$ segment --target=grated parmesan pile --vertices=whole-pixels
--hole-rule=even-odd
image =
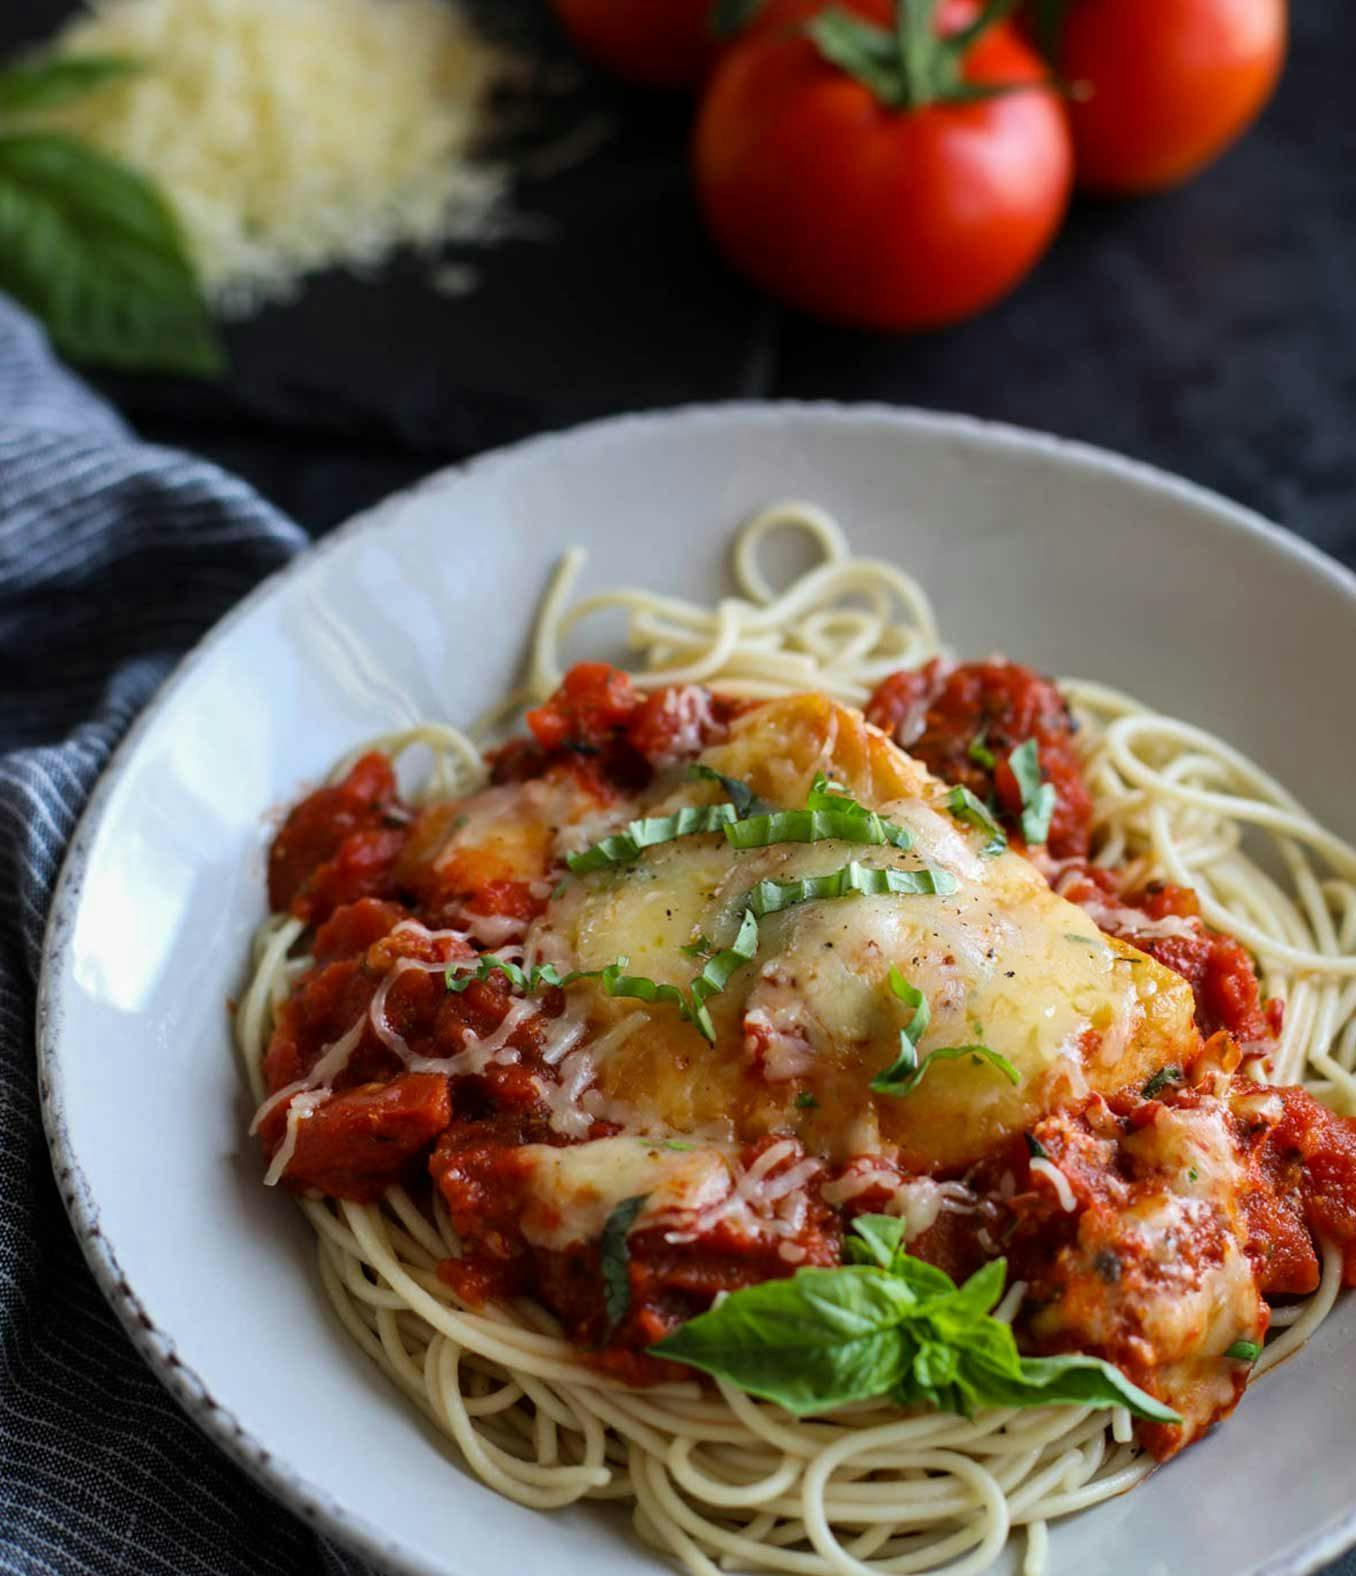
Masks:
[[[512,60],[479,38],[449,0],[93,0],[93,10],[70,24],[55,42],[58,54],[111,53],[143,59],[149,69],[46,117],[153,177],[179,215],[208,296],[218,309],[236,313],[293,294],[302,275],[322,267],[374,268],[400,245],[426,246],[483,232],[504,190],[505,173],[473,159],[491,87],[512,70]]]

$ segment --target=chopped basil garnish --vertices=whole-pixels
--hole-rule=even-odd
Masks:
[[[1164,1090],[1168,1085],[1181,1082],[1183,1077],[1182,1069],[1178,1065],[1168,1064],[1151,1076],[1142,1089],[1141,1094],[1145,1099],[1153,1098]]]
[[[708,780],[717,782],[723,787],[739,818],[743,818],[753,813],[760,813],[766,808],[746,783],[739,779],[725,775],[707,765],[694,763],[689,766],[689,778],[696,780]]]
[[[900,1052],[895,1062],[871,1081],[869,1086],[873,1092],[900,1098],[908,1096],[917,1088],[933,1060],[958,1060],[968,1056],[979,1062],[987,1062],[1015,1085],[1020,1084],[1020,1075],[1010,1061],[989,1047],[979,1043],[937,1048],[920,1062],[917,1050],[918,1043],[930,1023],[930,1009],[923,993],[908,983],[893,965],[888,976],[893,995],[914,1011],[909,1023],[900,1030]]]
[[[693,1020],[706,1038],[713,1042],[716,1034],[705,1004],[711,996],[723,991],[729,979],[740,966],[753,958],[757,950],[759,938],[757,919],[751,911],[745,911],[738,934],[732,946],[718,953],[710,959],[690,987],[693,1004]]]
[[[1024,839],[1031,847],[1043,844],[1047,840],[1057,798],[1055,786],[1043,780],[1036,741],[1029,738],[1010,754],[1008,763],[1016,779],[1022,800],[1021,828]]]
[[[969,759],[987,770],[992,770],[996,765],[996,756],[986,743],[988,731],[987,724],[970,741],[967,752]]]
[[[623,1200],[610,1212],[603,1229],[600,1242],[601,1268],[607,1323],[607,1333],[609,1337],[624,1320],[629,1310],[631,1295],[628,1234],[647,1201],[648,1195],[638,1195]]]
[[[910,1074],[886,1087],[881,1086],[886,1075],[872,1082],[871,1088],[896,1097],[903,1097],[915,1092],[933,1061],[961,1060],[969,1056],[978,1064],[986,1063],[1002,1074],[1013,1086],[1019,1085],[1021,1080],[1019,1072],[1007,1058],[981,1042],[963,1045],[940,1047],[930,1052]]]
[[[903,1252],[903,1223],[891,1217],[866,1216],[856,1219],[846,1249],[851,1262],[837,1268],[801,1268],[793,1278],[772,1280],[734,1292],[650,1349],[655,1355],[689,1364],[802,1416],[886,1395],[903,1407],[925,1402],[943,1411],[969,1416],[985,1408],[1054,1405],[1126,1406],[1134,1415],[1174,1425],[1183,1420],[1102,1359],[1077,1354],[1048,1358],[1020,1356],[1010,1326],[991,1315],[1005,1287],[1006,1261],[994,1259],[959,1287],[943,1271]]]
[[[1233,1343],[1225,1352],[1225,1357],[1234,1360],[1250,1363],[1255,1362],[1262,1349],[1260,1344],[1246,1339],[1242,1339]]]
[[[956,785],[947,797],[947,808],[955,818],[973,826],[987,835],[990,839],[981,852],[987,857],[993,857],[1003,852],[1007,846],[1006,834],[989,808],[968,788],[963,785]]]
[[[849,812],[809,809],[773,812],[725,825],[726,840],[736,849],[762,848],[781,843],[811,844],[831,840],[877,845],[889,843],[896,847],[907,848],[913,843],[911,833],[869,812],[863,815]]]
[[[696,1146],[689,1142],[671,1139],[664,1142],[663,1147],[669,1150],[681,1152],[689,1152],[694,1150]]]
[[[813,1110],[818,1108],[819,1102],[815,1095],[808,1091],[802,1091],[796,1095],[794,1104],[797,1109],[804,1110]]]
[[[828,874],[781,882],[769,879],[760,882],[746,897],[747,905],[759,919],[808,901],[839,899],[853,894],[950,895],[958,889],[956,878],[946,871],[928,868],[907,870],[891,867],[869,867],[854,861]]]
[[[530,994],[538,991],[542,986],[565,987],[581,979],[601,978],[606,971],[573,971],[563,975],[551,964],[535,965],[528,971],[513,962],[488,954],[480,956],[473,969],[469,967],[470,960],[454,960],[448,963],[444,972],[445,987],[450,993],[461,994],[473,983],[486,981],[492,972],[501,971],[516,988]]]
[[[633,862],[643,849],[697,834],[720,831],[737,818],[734,804],[724,803],[702,807],[685,807],[671,815],[634,820],[619,832],[606,837],[580,853],[569,855],[566,862],[573,874],[584,874],[601,869]]]
[[[1035,1136],[1027,1132],[1025,1137],[1030,1157],[1034,1159],[1049,1159],[1048,1152]]]
[[[871,1081],[870,1088],[875,1092],[893,1095],[902,1091],[902,1086],[910,1080],[916,1081],[918,1070],[917,1043],[930,1023],[930,1009],[925,995],[906,981],[898,969],[892,965],[889,972],[889,985],[895,997],[913,1010],[909,1023],[900,1029],[900,1048],[898,1057],[892,1065]]]

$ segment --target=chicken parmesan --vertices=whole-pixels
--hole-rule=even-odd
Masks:
[[[744,1408],[807,1420],[856,1405],[871,1418],[954,1416],[958,1450],[983,1414],[1072,1416],[1080,1447],[1130,1472],[1170,1457],[1235,1408],[1274,1333],[1308,1317],[1304,1301],[1356,1282],[1356,1125],[1279,1070],[1286,1016],[1247,945],[1203,917],[1203,902],[1102,814],[1090,734],[1053,681],[1007,659],[957,663],[937,657],[883,676],[855,705],[823,689],[650,682],[599,662],[576,664],[460,791],[431,798],[401,790],[390,751],[373,749],[293,807],[273,838],[267,875],[272,919],[240,1019],[260,1098],[254,1121],[268,1181],[297,1193],[321,1227],[331,1295],[408,1390],[421,1370],[431,1413],[461,1440],[474,1417],[525,1416],[489,1434],[498,1479],[534,1457],[544,1419],[572,1440],[523,1478],[528,1503],[559,1467],[563,1504],[628,1472],[653,1524],[654,1494],[592,1430],[658,1429],[675,1393],[706,1394],[704,1423],[780,1457]],[[378,1312],[397,1304],[429,1325],[417,1362]],[[749,1398],[721,1424],[709,1421],[733,1390]],[[966,1520],[961,1510],[937,1519],[941,1542]],[[703,1533],[697,1547],[748,1554]]]

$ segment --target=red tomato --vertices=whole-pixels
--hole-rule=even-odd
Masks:
[[[731,263],[772,294],[817,315],[848,324],[895,330],[937,327],[969,317],[1010,291],[1048,248],[1065,213],[1072,180],[1072,153],[1066,117],[1035,52],[1004,22],[991,27],[963,56],[963,84],[1032,83],[1031,88],[970,102],[938,100],[913,109],[890,107],[859,79],[828,62],[801,29],[775,24],[775,15],[732,47],[713,74],[699,114],[694,150],[698,194],[710,232]],[[895,6],[885,0],[846,0],[846,8],[884,27],[892,24]],[[941,33],[950,34],[975,18],[978,8],[962,0],[948,0],[941,13]]]
[[[553,8],[579,50],[614,73],[637,84],[672,89],[693,88],[704,78],[720,46],[709,25],[713,0],[550,0]]]
[[[1233,143],[1257,116],[1275,88],[1286,50],[1287,0],[1074,0],[1065,18],[1058,58],[1062,75],[1075,87],[1070,109],[1079,184],[1105,193],[1132,193],[1171,187],[1189,178]]]

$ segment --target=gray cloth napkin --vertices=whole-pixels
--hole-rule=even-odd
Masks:
[[[47,910],[64,849],[96,778],[131,721],[185,649],[251,586],[304,547],[304,533],[231,476],[191,457],[140,443],[114,414],[53,360],[37,326],[0,296],[0,1571],[18,1576],[134,1573],[138,1576],[288,1576],[361,1571],[259,1490],[196,1430],[135,1352],[88,1272],[58,1197],[39,1115],[34,1054],[35,987]]]

